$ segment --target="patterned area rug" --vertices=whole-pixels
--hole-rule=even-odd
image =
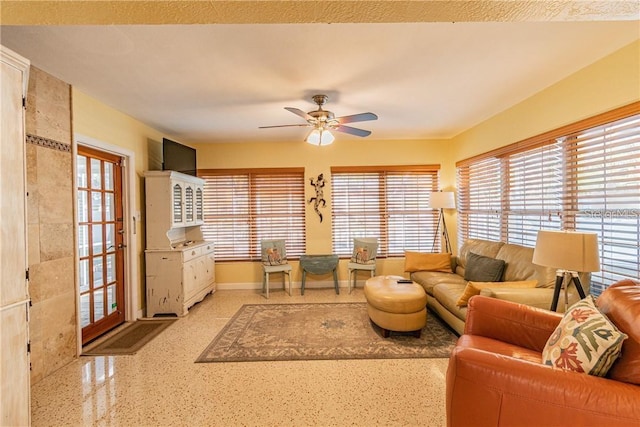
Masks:
[[[438,317],[429,312],[427,323],[419,339],[409,333],[392,332],[390,338],[383,338],[380,328],[371,322],[367,314],[366,303],[315,303],[311,304],[244,304],[240,309],[196,360],[201,363],[295,360],[379,359],[422,358],[448,358],[458,338]]]

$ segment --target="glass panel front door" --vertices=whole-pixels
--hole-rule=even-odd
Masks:
[[[120,164],[120,157],[84,147],[79,146],[77,158],[77,185],[78,229],[77,240],[79,259],[79,281],[82,339],[83,345],[124,322],[124,232],[122,198],[122,172]]]

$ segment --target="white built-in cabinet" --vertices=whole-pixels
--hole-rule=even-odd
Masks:
[[[21,426],[30,424],[30,372],[29,349],[29,299],[27,269],[26,211],[25,146],[26,141],[24,108],[28,83],[29,62],[5,47],[0,46],[1,67],[0,78],[0,85],[2,120],[0,124],[1,142],[0,169],[0,425]]]
[[[146,254],[147,282],[147,316],[151,317],[158,314],[174,314],[181,316],[188,314],[188,308],[200,301],[208,294],[215,290],[215,269],[213,244],[205,244],[171,251],[147,250]]]
[[[171,189],[173,198],[172,213],[172,225],[175,227],[180,227],[198,225],[204,224],[203,209],[203,185],[179,179],[171,179]]]
[[[146,222],[146,309],[148,317],[167,314],[186,315],[190,307],[215,290],[215,260],[213,243],[204,241],[200,226],[204,223],[204,180],[173,171],[147,171],[145,176]]]
[[[145,179],[146,204],[154,207],[157,211],[152,213],[161,233],[152,237],[152,241],[146,246],[157,247],[164,247],[167,242],[165,234],[168,229],[198,226],[204,224],[204,200],[203,196],[204,186],[204,180],[193,176],[173,171],[146,171]],[[148,191],[149,186],[153,187],[152,192]]]

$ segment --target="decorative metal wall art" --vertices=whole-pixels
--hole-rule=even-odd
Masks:
[[[321,203],[323,208],[326,206],[326,202],[324,198],[323,192],[323,188],[325,184],[324,178],[321,172],[317,177],[315,181],[313,177],[310,178],[310,184],[314,187],[315,191],[315,197],[311,197],[307,203],[314,203],[314,209],[319,217],[321,223],[323,220],[323,216],[319,209]]]

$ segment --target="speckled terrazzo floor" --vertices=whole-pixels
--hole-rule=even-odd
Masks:
[[[358,288],[349,296],[345,289],[337,296],[332,289],[308,289],[302,297],[299,290],[294,288],[292,297],[280,290],[273,290],[268,301],[256,291],[220,290],[191,309],[189,315],[180,319],[133,356],[109,356],[82,357],[32,386],[32,426],[348,426],[445,426],[445,375],[448,359],[353,360],[196,364],[195,360],[243,303],[341,302],[364,301],[362,289]]]

